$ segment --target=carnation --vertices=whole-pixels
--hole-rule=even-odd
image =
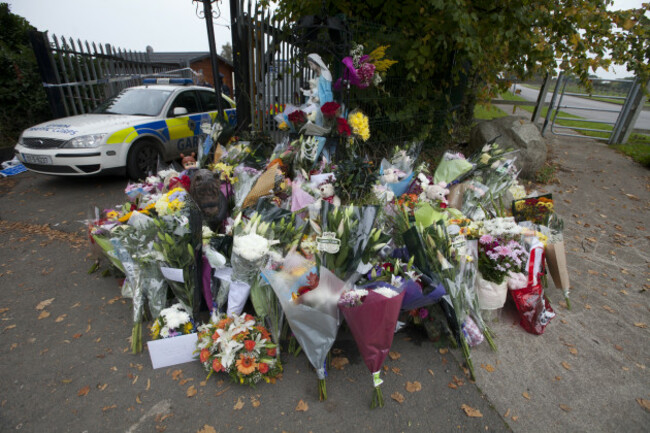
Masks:
[[[387,298],[391,298],[398,295],[398,292],[388,287],[380,287],[376,289],[375,288],[374,292],[383,296]]]
[[[255,233],[250,233],[248,234],[234,237],[233,246],[233,252],[234,252],[243,258],[249,261],[255,261],[260,259],[266,255],[269,251],[270,244],[269,240]]]

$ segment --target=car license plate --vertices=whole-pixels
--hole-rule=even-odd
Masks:
[[[52,163],[51,157],[47,155],[38,155],[26,154],[22,154],[24,161],[28,163],[38,164],[45,165],[51,165]]]

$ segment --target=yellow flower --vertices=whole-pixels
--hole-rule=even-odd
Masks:
[[[368,119],[369,118],[359,111],[350,115],[348,119],[350,125],[354,134],[359,136],[363,141],[367,141],[370,136]]]
[[[490,159],[490,155],[487,153],[483,153],[480,158],[480,162],[483,164],[487,164],[488,163]]]
[[[126,214],[118,219],[118,221],[123,223],[128,221],[130,218],[133,212],[131,211]]]
[[[281,130],[285,130],[289,129],[289,128],[286,122],[283,121],[283,122],[279,124],[278,128]]]
[[[190,322],[189,322],[184,325],[183,326],[183,334],[190,334],[193,329],[192,323]]]
[[[117,219],[119,214],[116,211],[112,210],[106,214],[106,218],[111,219]]]
[[[397,61],[386,59],[384,59],[386,49],[391,45],[386,46],[380,46],[374,50],[369,54],[369,58],[371,62],[375,65],[375,70],[379,72],[384,72],[388,70],[393,64],[397,63]]]

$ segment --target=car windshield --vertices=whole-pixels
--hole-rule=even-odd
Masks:
[[[111,114],[134,115],[153,116],[158,115],[172,92],[168,90],[164,90],[148,88],[132,89],[124,90],[117,95],[109,99],[97,107],[94,112],[98,114]]]

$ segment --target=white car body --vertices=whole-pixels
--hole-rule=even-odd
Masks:
[[[215,121],[217,115],[215,90],[204,87],[151,84],[125,89],[118,97],[129,98],[137,104],[148,98],[158,104],[162,107],[157,114],[136,115],[122,114],[86,114],[57,119],[34,126],[24,131],[15,148],[16,156],[29,170],[45,174],[72,176],[82,176],[108,172],[127,173],[131,178],[145,174],[135,168],[136,164],[133,160],[147,143],[148,151],[153,149],[166,161],[178,158],[181,153],[188,154],[197,150],[201,138],[205,137],[200,128],[202,123]],[[234,101],[222,95],[228,106],[221,107],[231,124],[235,117]],[[183,101],[187,105],[197,104],[193,107],[182,106]],[[122,95],[126,92],[141,92],[128,95]],[[139,149],[137,155],[132,154],[134,149]]]

